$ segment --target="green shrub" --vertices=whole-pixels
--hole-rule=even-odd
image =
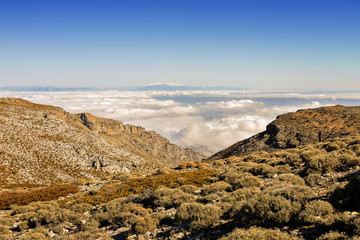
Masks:
[[[323,173],[327,173],[332,171],[340,166],[340,162],[338,159],[331,155],[327,154],[318,154],[320,155],[313,156],[308,159],[304,160],[305,162],[305,166],[308,174],[309,173],[318,172]]]
[[[358,157],[353,156],[349,154],[340,154],[340,155],[336,157],[338,158],[342,166],[350,167],[359,166],[360,166],[360,158]]]
[[[335,231],[331,231],[329,232],[324,234],[317,238],[315,239],[318,240],[344,240],[349,239],[349,235],[348,237],[345,233],[340,233]]]
[[[109,226],[113,228],[123,227],[124,226],[128,226],[134,223],[140,217],[147,215],[149,212],[149,210],[142,207],[141,205],[132,203],[124,203],[120,200],[113,200],[104,205],[98,212],[93,215],[93,220],[99,221],[102,226]]]
[[[0,225],[0,234],[8,234],[10,232],[9,227],[9,226]]]
[[[154,230],[157,226],[159,224],[159,220],[151,217],[148,215],[143,217],[138,218],[136,222],[132,225],[131,230],[136,234],[142,234],[148,231]]]
[[[31,233],[28,233],[25,235],[19,238],[19,240],[45,240],[47,239],[45,235],[41,233],[35,233],[29,232]]]
[[[250,174],[242,174],[238,179],[234,181],[233,186],[233,188],[234,190],[242,188],[257,187],[261,187],[262,185],[262,183],[260,179]]]
[[[298,220],[303,223],[310,224],[325,225],[329,225],[333,223],[335,218],[331,215],[334,213],[334,209],[332,205],[328,202],[320,200],[315,200],[309,202],[305,204],[304,208],[300,213],[298,217]]]
[[[197,231],[202,230],[210,227],[220,218],[221,214],[221,209],[217,206],[212,204],[204,205],[197,203],[189,203],[181,205],[176,212],[175,219],[180,223],[190,222],[190,230]]]
[[[89,212],[92,208],[93,210],[93,206],[89,204],[85,203],[79,203],[81,204],[76,204],[71,207],[71,210],[75,212],[82,213]]]
[[[9,217],[0,217],[0,225],[10,226],[14,224],[15,220],[13,218]]]
[[[291,203],[291,201],[281,196],[274,196],[266,194],[260,194],[255,197],[249,200],[239,211],[236,215],[236,220],[243,226],[251,226],[255,225],[266,226],[281,226],[289,222],[292,217],[294,213],[293,206]]]
[[[257,227],[252,227],[248,229],[240,229],[238,228],[233,231],[220,239],[221,240],[286,240],[299,240],[301,239],[284,232],[282,232],[278,229],[269,229]]]
[[[282,184],[278,184],[280,185],[275,185],[270,187],[265,190],[265,193],[267,193],[274,196],[281,196],[294,202],[299,202],[300,204],[304,204],[307,200],[312,198],[315,197],[315,193],[307,186],[296,185]]]
[[[269,178],[273,177],[277,172],[276,168],[275,168],[263,163],[260,163],[258,164],[249,171],[254,175],[258,176],[259,175]]]
[[[279,175],[278,179],[284,182],[289,183],[293,185],[305,185],[305,180],[299,176],[291,173],[286,173],[288,174],[283,174]]]
[[[216,193],[215,194],[230,190],[231,189],[231,185],[223,181],[219,181],[219,182],[214,183],[210,185],[206,186],[202,188],[202,195],[207,195],[212,193]]]
[[[174,207],[179,207],[182,203],[195,202],[195,198],[196,197],[191,194],[185,193],[179,189],[172,189],[163,187],[156,190],[155,190],[151,196],[153,206],[158,207],[165,207],[166,209]]]
[[[321,179],[321,174],[313,173],[312,173],[308,175],[304,178],[306,182],[306,184],[310,186],[311,187],[313,187],[319,184]]]

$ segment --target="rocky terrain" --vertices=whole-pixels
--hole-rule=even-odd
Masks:
[[[135,240],[176,239],[245,240],[360,240],[360,135],[357,128],[360,118],[356,113],[358,108],[334,107],[304,110],[280,116],[270,125],[265,133],[259,134],[244,142],[243,146],[250,142],[246,150],[223,158],[184,162],[174,167],[162,167],[146,175],[140,175],[136,173],[121,173],[101,176],[97,178],[79,178],[68,184],[45,186],[0,186],[0,240],[16,239],[23,240],[37,239],[70,240],[120,239]],[[100,119],[88,114],[70,115],[60,120],[70,124],[69,128],[79,129],[90,132],[112,146],[120,143],[114,138],[123,131],[121,127],[112,120]],[[55,114],[41,115],[41,119],[59,119]],[[104,168],[100,161],[95,161],[94,170]],[[315,132],[321,131],[321,135],[310,135],[311,129]],[[94,146],[86,151],[99,151]],[[36,105],[40,108],[53,108],[48,106]],[[106,128],[111,125],[111,134]],[[299,136],[296,140],[290,141],[295,136]],[[29,115],[26,119],[36,117]]]
[[[360,131],[360,107],[347,107],[338,105],[336,106],[324,107],[313,109],[298,110],[297,112],[280,115],[266,127],[266,130],[247,139],[240,141],[225,149],[211,156],[210,160],[226,158],[232,156],[241,156],[258,151],[273,151],[281,149],[295,148],[302,145],[318,143],[336,137],[345,137],[357,135]]]
[[[198,161],[204,157],[193,150],[180,148],[153,131],[146,131],[141,127],[130,125],[125,125],[120,121],[100,118],[87,113],[71,114],[57,107],[35,104],[21,99],[3,98],[0,103],[0,183],[27,183],[46,184],[58,182],[68,182],[80,177],[90,178],[99,177],[105,174],[127,173],[134,172],[146,173],[151,172],[160,167],[171,167],[187,161]]]

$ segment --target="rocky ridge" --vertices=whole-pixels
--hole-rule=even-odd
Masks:
[[[122,172],[137,172],[144,173],[151,172],[160,167],[171,167],[187,161],[199,161],[204,157],[193,150],[180,148],[153,131],[146,131],[141,127],[130,125],[125,125],[120,121],[100,118],[87,113],[71,114],[60,108],[46,105],[35,104],[22,99],[10,98],[2,98],[0,102],[0,183],[28,183],[47,184],[57,182],[67,182],[79,177],[92,178],[107,174],[114,174]]]
[[[244,156],[250,153],[261,151],[266,151],[270,152],[275,150],[293,148],[304,145],[325,141],[332,138],[354,136],[360,132],[360,107],[349,107],[337,105],[338,106],[323,107],[319,108],[298,110],[297,112],[280,115],[274,121],[267,125],[266,130],[247,139],[240,141],[221,151],[211,156],[209,160],[221,159],[233,156]]]

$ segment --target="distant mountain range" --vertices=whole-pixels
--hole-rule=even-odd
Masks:
[[[112,88],[89,88],[85,87],[81,88],[59,87],[53,86],[28,86],[0,87],[0,91],[39,91],[48,92],[55,91],[53,92],[68,91],[88,91],[111,90],[134,91],[194,91],[199,90],[197,91],[218,90],[235,90],[239,91],[248,90],[243,88],[221,87],[223,86],[213,87],[193,86],[189,86],[174,84],[160,83],[158,84],[153,84],[140,87],[134,87]]]

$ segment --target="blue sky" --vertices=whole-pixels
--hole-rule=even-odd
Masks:
[[[0,0],[0,86],[34,86],[87,87],[119,87],[150,84],[156,82],[172,82],[189,85],[240,87],[267,90],[360,90],[360,1],[354,0],[96,0]]]

